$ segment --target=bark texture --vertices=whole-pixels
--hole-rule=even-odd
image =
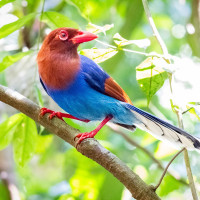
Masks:
[[[117,178],[131,193],[134,198],[140,200],[158,200],[160,199],[157,195],[153,190],[151,186],[147,185],[142,179],[129,168],[116,156],[106,149],[101,145],[94,139],[86,139],[79,145],[77,149],[80,153],[97,162]],[[74,137],[80,132],[67,124],[61,120],[57,118],[53,118],[50,122],[48,119],[48,114],[41,118],[39,116],[40,111],[40,107],[33,102],[17,92],[10,89],[6,87],[0,85],[0,101],[1,101],[9,105],[30,117],[35,121],[43,126],[56,135],[61,138],[75,147],[77,141],[74,141]]]

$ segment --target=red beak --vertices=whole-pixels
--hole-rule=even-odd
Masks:
[[[99,37],[98,36],[92,33],[84,31],[79,31],[78,34],[79,35],[77,35],[71,39],[74,43],[82,43],[90,41],[95,39]]]

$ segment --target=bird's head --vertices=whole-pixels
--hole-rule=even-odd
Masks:
[[[79,44],[81,43],[88,42],[97,38],[98,36],[92,33],[84,31],[79,31],[78,29],[68,28],[59,28],[50,32],[45,39],[43,46],[47,47],[51,50],[61,51],[63,52],[76,50]]]

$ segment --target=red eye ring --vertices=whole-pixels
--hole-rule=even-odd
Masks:
[[[68,33],[66,31],[62,30],[61,32],[60,30],[59,37],[60,39],[64,41],[68,39]]]

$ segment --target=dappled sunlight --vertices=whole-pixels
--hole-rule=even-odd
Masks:
[[[189,151],[189,161],[184,161],[187,155],[182,152],[173,162],[155,194],[149,186],[157,184],[165,168],[169,162],[178,151],[178,146],[199,149],[200,127],[200,38],[199,6],[197,1],[151,0],[153,1],[139,0],[116,1],[76,0],[60,1],[46,0],[2,0],[0,4],[0,100],[9,104],[0,103],[0,200],[10,200],[9,195],[16,191],[16,199],[39,200],[132,200],[135,195],[140,199],[145,195],[145,200],[154,200],[158,198],[166,200],[179,200],[195,198],[188,183],[187,170],[190,163],[198,196],[200,191],[200,154],[196,151]],[[69,144],[63,140],[63,129],[57,126],[56,136],[50,131],[43,127],[45,120],[51,125],[58,122],[54,119],[48,121],[46,116],[38,123],[15,109],[23,108],[23,103],[33,105],[32,102],[57,112],[76,111],[75,115],[80,115],[79,119],[92,120],[88,123],[65,118],[68,128],[65,137],[71,137],[70,130],[79,129],[81,133],[93,131],[99,124],[99,120],[112,113],[112,118],[108,125],[102,128],[95,137],[96,141],[90,138],[77,146],[72,136]],[[84,60],[77,60],[78,56],[72,53],[73,48],[79,45],[74,38],[79,36],[80,45],[77,53],[89,57]],[[72,32],[56,33],[53,37],[52,30],[63,27],[74,28]],[[70,73],[74,74],[69,86],[73,88],[69,96],[66,95],[68,81],[73,76],[64,76]],[[37,61],[37,54],[47,36],[46,47]],[[82,82],[72,87],[78,75],[83,78]],[[168,122],[185,129],[190,135],[168,124]],[[48,87],[48,83],[58,85],[62,84],[62,89]],[[41,74],[37,72],[42,64],[46,70]],[[69,102],[73,92],[80,95]],[[54,91],[62,92],[61,96],[51,95]],[[84,31],[89,31],[88,37],[82,38]],[[88,87],[93,92],[87,93],[83,86]],[[149,2],[149,9],[142,4]],[[15,187],[9,191],[9,184]],[[103,68],[99,68],[94,62],[98,63]],[[32,115],[38,113],[33,110]],[[160,141],[166,139],[168,143]],[[7,173],[7,177],[1,176]],[[79,32],[73,31],[78,28]]]

